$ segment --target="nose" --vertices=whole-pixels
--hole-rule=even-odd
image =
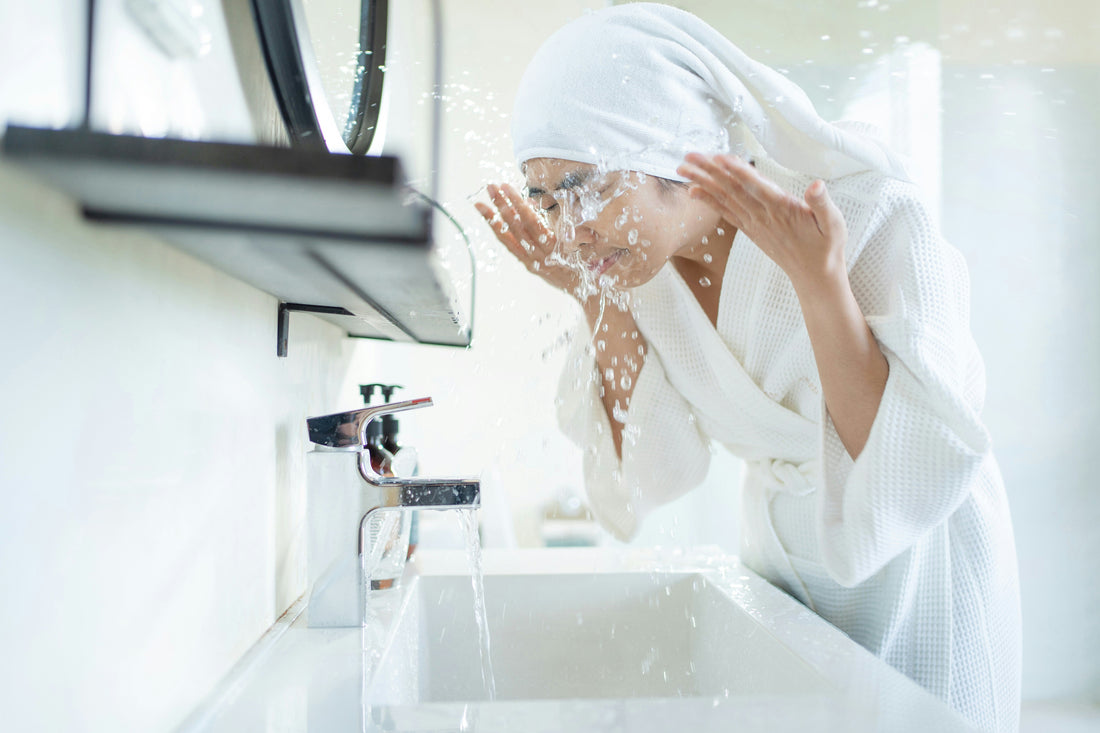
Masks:
[[[587,223],[576,224],[569,221],[564,221],[561,226],[561,230],[558,235],[560,240],[568,246],[572,248],[578,248],[595,243],[597,239],[597,234]]]
[[[592,227],[591,222],[585,221],[575,212],[567,211],[555,221],[555,233],[559,241],[571,248],[575,248],[594,243],[597,237],[596,233]]]

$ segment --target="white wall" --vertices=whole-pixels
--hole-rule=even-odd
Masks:
[[[304,418],[341,401],[337,393],[350,360],[350,344],[337,329],[308,316],[292,316],[289,358],[275,357],[276,300],[138,232],[86,225],[68,200],[0,160],[0,582],[6,597],[0,616],[0,702],[5,730],[169,730],[179,724],[240,656],[303,591]],[[235,76],[219,3],[203,2],[213,44],[201,59],[170,59],[156,50],[123,13],[120,0],[103,0],[96,119],[112,130],[236,140],[252,140],[254,127]],[[59,126],[77,121],[82,103],[82,2],[5,0],[0,3],[0,121]]]
[[[946,231],[968,257],[972,277],[974,330],[987,364],[988,394],[986,414],[1009,492],[1020,564],[1024,626],[1024,693],[1034,699],[1071,697],[1100,701],[1100,587],[1094,580],[1100,568],[1100,498],[1091,469],[1100,434],[1100,294],[1100,226],[1095,203],[1100,197],[1100,161],[1094,135],[1100,123],[1100,68],[1061,68],[1050,74],[1034,67],[1010,68],[983,65],[953,68],[944,86],[950,100],[945,109],[945,166]]]

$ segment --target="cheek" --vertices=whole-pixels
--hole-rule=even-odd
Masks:
[[[643,241],[648,241],[651,245],[655,241],[652,235],[652,230],[646,219],[644,208],[629,202],[616,199],[604,207],[593,226],[610,241],[619,246],[633,249],[640,248]]]
[[[644,248],[640,247],[630,247],[630,257],[624,259],[624,265],[620,271],[619,276],[621,286],[627,288],[633,288],[644,284],[653,278],[666,262],[667,258],[663,257],[651,247]]]

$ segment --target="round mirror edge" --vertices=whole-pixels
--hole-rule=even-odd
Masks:
[[[311,116],[315,126],[313,133],[319,136],[330,153],[347,154],[351,151],[333,114],[323,87],[320,70],[317,61],[302,0],[282,0],[271,5],[282,5],[289,14],[289,22],[296,40],[298,64],[301,71],[304,89],[304,94],[300,94],[298,98],[312,108]],[[271,0],[255,0],[262,4]],[[361,0],[362,4],[371,0]]]
[[[353,94],[354,103],[349,111],[349,121],[343,138],[351,153],[365,156],[372,146],[380,119],[385,71],[389,0],[362,0],[360,22],[359,69]]]
[[[284,121],[293,147],[320,150],[328,149],[326,141],[322,138],[313,103],[313,96],[302,61],[301,37],[298,32],[289,0],[251,0],[252,15],[270,80],[274,91],[279,111]]]

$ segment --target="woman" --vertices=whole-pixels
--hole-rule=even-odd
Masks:
[[[499,240],[536,275],[578,298],[590,338],[578,338],[562,379],[560,418],[567,433],[585,448],[586,486],[592,511],[614,535],[629,539],[649,510],[694,488],[706,475],[712,439],[747,461],[742,497],[741,560],[961,712],[983,731],[1015,731],[1019,714],[1020,626],[1015,549],[1004,489],[980,415],[984,392],[984,368],[968,328],[968,276],[960,254],[941,239],[900,159],[870,136],[820,119],[803,93],[779,74],[749,59],[717,32],[687,12],[641,2],[588,14],[562,28],[539,49],[520,83],[513,120],[514,147],[527,181],[527,197],[508,186],[489,188],[492,205],[477,204]]]

